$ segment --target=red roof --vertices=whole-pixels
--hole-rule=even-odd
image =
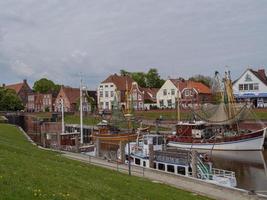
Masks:
[[[17,83],[19,84],[14,84],[5,86],[5,88],[15,90],[17,94],[18,92],[19,94],[19,92],[21,89],[23,85],[23,83]]]
[[[26,80],[25,80],[21,83],[11,84],[9,85],[5,85],[5,88],[15,90],[17,94],[18,92],[19,94],[19,92],[26,83],[26,85],[29,89],[30,88],[29,85],[28,85]]]
[[[130,90],[131,86],[134,81],[131,77],[126,75],[127,76],[120,76],[116,74],[112,75],[111,75],[101,83],[111,83],[115,84],[118,90],[123,91],[128,90],[126,89]],[[127,85],[128,83],[128,87],[127,89]]]
[[[207,86],[204,84],[203,83],[189,80],[174,79],[170,79],[177,88],[181,91],[185,88],[193,88],[199,92],[197,93],[206,94],[211,94],[211,89]]]
[[[66,96],[69,100],[71,104],[76,103],[77,103],[77,101],[80,97],[80,89],[78,88],[64,87],[63,85],[62,89]]]

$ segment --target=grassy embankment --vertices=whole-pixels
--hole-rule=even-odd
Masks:
[[[5,124],[0,124],[0,199],[8,199],[12,200],[21,199],[47,199],[52,200],[75,199],[79,200],[86,199],[125,199],[129,200],[160,199],[179,199],[183,200],[204,199],[208,199],[203,197],[162,184],[153,183],[146,179],[135,177],[130,177],[124,174],[114,171],[82,163],[64,158],[57,153],[39,149],[29,143],[18,129],[12,126]]]

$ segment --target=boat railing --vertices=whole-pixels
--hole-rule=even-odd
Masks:
[[[221,169],[216,168],[212,168],[212,175],[220,176],[225,177],[235,177],[235,172]]]

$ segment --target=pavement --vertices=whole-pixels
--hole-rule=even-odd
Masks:
[[[181,189],[205,196],[215,199],[222,200],[256,200],[267,199],[267,196],[259,195],[250,192],[245,190],[235,188],[231,188],[225,187],[197,179],[192,178],[179,175],[174,175],[170,173],[162,172],[153,169],[140,167],[136,166],[131,166],[131,174],[135,176],[143,177],[149,179],[153,182],[159,183],[163,183]],[[128,173],[128,165],[109,161],[79,153],[62,152],[64,157],[71,159],[80,161],[86,163],[118,171],[124,173]]]

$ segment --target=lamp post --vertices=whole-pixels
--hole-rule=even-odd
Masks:
[[[64,118],[64,102],[63,98],[60,99],[61,103],[61,107],[62,121],[62,133],[66,132],[65,131]]]

